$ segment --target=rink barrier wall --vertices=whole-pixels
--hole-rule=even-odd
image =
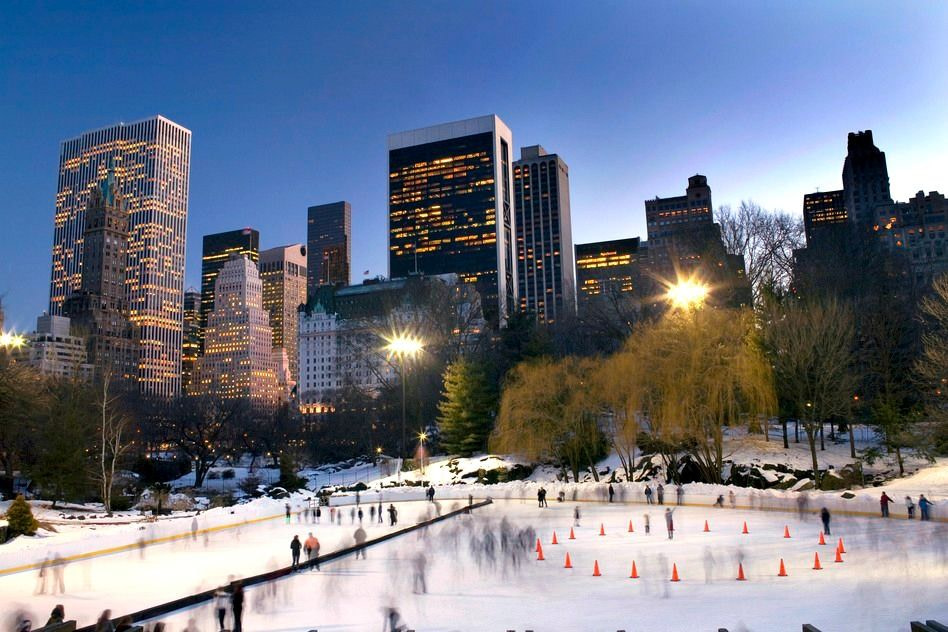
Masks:
[[[241,584],[245,588],[279,579],[316,565],[326,563],[353,554],[358,550],[370,547],[424,528],[434,524],[492,504],[492,500],[488,498],[482,501],[473,503],[432,518],[380,536],[366,542],[360,546],[356,545],[337,550],[320,556],[313,560],[301,561],[296,571],[290,566],[240,579]],[[213,599],[215,592],[219,589],[215,588],[167,602],[128,614],[113,618],[113,622],[128,616],[137,624],[161,617],[177,611],[189,608]],[[96,625],[78,628],[78,632],[94,632]]]

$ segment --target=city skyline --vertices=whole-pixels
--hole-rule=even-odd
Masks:
[[[435,95],[412,81],[383,104],[363,97],[394,81],[369,68],[377,58],[367,50],[356,49],[353,69],[341,75],[336,56],[306,43],[301,29],[290,28],[284,48],[267,53],[252,39],[251,80],[226,92],[230,97],[270,91],[248,107],[225,113],[207,89],[187,93],[194,80],[184,69],[190,46],[174,53],[147,46],[132,60],[121,59],[142,38],[116,35],[101,52],[81,50],[60,69],[28,56],[29,44],[38,36],[54,51],[79,47],[82,25],[103,19],[98,12],[0,11],[13,35],[4,47],[24,63],[8,66],[3,82],[22,89],[23,99],[1,105],[8,149],[0,159],[6,178],[0,190],[8,204],[4,219],[18,219],[0,240],[8,255],[0,271],[7,326],[24,332],[46,305],[41,271],[47,264],[55,192],[51,176],[60,142],[92,128],[162,114],[194,132],[194,146],[185,286],[198,285],[201,235],[250,224],[260,229],[263,247],[304,241],[306,206],[338,198],[353,201],[353,282],[387,272],[386,136],[399,131],[487,113],[497,114],[513,128],[515,148],[539,143],[554,148],[570,165],[574,243],[646,235],[642,201],[678,189],[684,178],[702,172],[714,183],[716,204],[736,205],[743,198],[801,215],[803,194],[840,188],[839,166],[847,133],[870,128],[889,160],[893,199],[906,202],[917,192],[947,189],[937,158],[948,137],[948,126],[933,105],[944,101],[946,43],[936,37],[938,18],[919,19],[917,8],[874,5],[863,11],[811,6],[806,22],[788,7],[783,24],[802,38],[795,46],[817,49],[803,61],[792,61],[794,49],[772,36],[773,11],[746,8],[734,25],[712,18],[713,36],[696,30],[707,9],[697,6],[663,10],[640,19],[663,26],[680,22],[685,49],[662,61],[654,51],[657,36],[635,30],[630,54],[612,21],[627,24],[645,9],[617,4],[590,14],[558,7],[542,23],[552,36],[564,32],[576,12],[587,34],[550,54],[565,65],[550,88],[538,89],[537,82],[552,79],[546,71],[531,79],[502,70],[498,91],[486,95],[458,79],[444,79]],[[419,58],[417,43],[383,24],[414,22],[414,32],[431,36],[435,50],[459,48],[450,65],[469,64],[477,85],[499,58],[493,52],[478,60],[478,38],[487,27],[471,20],[475,5],[460,5],[453,15],[426,16],[418,9],[383,4],[364,32],[378,34],[409,67],[424,68],[439,62]],[[510,48],[502,57],[510,60],[527,50],[511,36],[530,24],[527,10],[509,8],[500,29]],[[287,15],[266,16],[247,7],[243,15],[223,16],[221,34],[243,33],[248,13],[256,27],[288,23]],[[299,89],[281,89],[262,70],[293,54],[303,60],[285,68]],[[139,88],[147,79],[155,85],[116,96],[98,88],[111,72]],[[845,26],[876,42],[848,51],[829,34]],[[76,107],[53,109],[41,102],[61,86],[64,74]],[[157,29],[178,11],[170,5],[152,27],[141,24],[149,10],[114,18],[120,27],[124,21]],[[241,65],[213,54],[212,61],[221,78],[208,80],[216,88]],[[337,21],[342,33],[358,18],[323,7],[309,13]],[[698,110],[681,99],[690,90],[710,90],[709,108]],[[709,86],[700,73],[718,59],[734,64]],[[220,17],[205,8],[170,38]],[[570,80],[582,96],[557,102],[550,96]],[[135,66],[147,52],[159,53],[167,68]],[[757,46],[759,62],[741,61],[740,51]],[[748,40],[729,49],[715,43],[738,35]],[[892,108],[900,93],[916,97],[905,106]],[[353,96],[337,102],[326,97],[348,90]],[[306,69],[316,70],[313,81],[303,79]],[[606,57],[616,60],[611,69],[601,67]],[[706,46],[710,61],[696,54]],[[876,77],[887,76],[884,90]]]

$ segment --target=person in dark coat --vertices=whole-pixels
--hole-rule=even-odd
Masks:
[[[657,501],[659,505],[664,505],[664,487],[660,482],[657,487]]]
[[[302,547],[302,544],[299,539],[298,535],[294,535],[294,536],[290,544],[292,555],[292,569],[295,570],[299,567],[300,555]]]
[[[367,537],[366,531],[360,526],[356,530],[354,533],[354,538],[356,547],[355,556],[358,560],[361,554],[362,560],[366,559],[365,548],[365,544]]]
[[[397,523],[397,511],[393,504],[390,504],[388,511],[390,520],[390,526],[394,527]]]
[[[242,632],[242,613],[244,602],[244,594],[242,585],[238,580],[232,583],[231,594],[231,605],[234,622],[233,632]]]
[[[645,487],[644,493],[645,495],[647,504],[653,504],[652,501],[653,492],[651,486],[647,484]]]
[[[65,618],[64,611],[64,606],[61,604],[57,604],[53,609],[47,622],[46,621],[46,626],[54,625],[63,623]]]
[[[883,518],[889,517],[889,503],[894,502],[892,498],[888,497],[884,491],[880,498],[880,502],[881,514]]]
[[[821,518],[825,535],[831,535],[830,524],[831,516],[829,510],[825,506],[821,509],[820,514]]]
[[[920,519],[923,521],[930,521],[930,508],[935,504],[929,500],[922,494],[919,498],[918,504],[920,511],[921,515]]]
[[[95,632],[115,632],[115,628],[111,620],[111,609],[106,609],[101,614],[94,628]]]
[[[608,486],[608,494],[609,502],[612,503],[614,499],[615,491],[613,485],[610,483]]]

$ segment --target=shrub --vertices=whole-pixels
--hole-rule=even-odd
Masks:
[[[18,495],[11,505],[6,515],[8,523],[8,533],[9,537],[13,537],[17,535],[33,535],[39,526],[37,521],[33,516],[31,508],[22,495]]]
[[[221,473],[221,478],[225,480],[231,480],[235,478],[235,472],[232,468],[228,468]]]
[[[254,498],[262,496],[263,492],[259,489],[261,484],[261,479],[255,475],[248,475],[238,484],[238,488],[246,495]]]

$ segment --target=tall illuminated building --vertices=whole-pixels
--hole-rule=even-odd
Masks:
[[[259,258],[259,232],[251,228],[245,228],[203,236],[201,284],[200,329],[201,348],[203,349],[203,332],[206,327],[208,315],[215,305],[215,286],[218,273],[233,255],[246,255],[253,263],[257,263]]]
[[[142,393],[161,396],[177,396],[181,387],[182,314],[191,139],[191,132],[161,115],[132,123],[122,123],[89,132],[63,142],[61,147],[55,212],[49,312],[54,315],[62,314],[64,300],[81,289],[85,216],[91,193],[107,176],[109,163],[114,161],[117,177],[129,217],[129,239],[126,273],[126,287],[130,319],[136,327],[139,340],[137,379]]]
[[[71,319],[71,326],[74,332],[86,340],[88,362],[95,367],[96,378],[121,381],[136,380],[138,373],[138,344],[135,329],[130,320],[126,284],[129,237],[129,217],[113,167],[109,167],[107,178],[91,191],[85,215],[82,250],[83,264],[79,291],[72,294],[63,302],[62,313]]]
[[[496,115],[490,115],[389,135],[389,277],[404,277],[416,272],[428,275],[457,274],[463,283],[473,283],[482,298],[485,315],[495,325],[503,323],[510,312],[517,308],[517,281],[513,200],[512,135],[508,127]]]
[[[263,307],[263,286],[256,263],[247,255],[235,254],[220,268],[215,280],[215,308],[209,313],[204,335],[204,351],[195,364],[193,383],[193,393],[220,399],[245,399],[257,409],[274,409],[286,396],[278,381],[276,360],[272,346],[272,331],[269,324],[269,315]]]
[[[201,331],[200,320],[201,293],[194,288],[188,288],[185,293],[184,298],[183,327],[182,370],[182,388],[185,393],[191,393],[192,380],[195,363],[200,354],[200,335]]]
[[[622,297],[642,296],[641,286],[642,278],[641,261],[643,253],[639,238],[631,238],[575,245],[577,292],[580,311],[597,302],[606,303],[613,302]]]
[[[263,306],[268,312],[273,335],[272,347],[285,350],[289,367],[289,374],[293,381],[298,381],[299,372],[298,334],[299,324],[299,308],[307,303],[307,249],[302,243],[268,249],[260,253],[259,270],[263,285]]]
[[[850,230],[849,216],[845,204],[845,195],[843,190],[835,190],[805,194],[803,207],[804,227],[807,244],[810,245],[823,234],[829,231]]]
[[[541,321],[552,322],[575,310],[573,251],[571,228],[568,166],[557,154],[549,154],[539,145],[521,148],[521,158],[513,164],[517,258],[517,283],[521,311],[532,313]]]
[[[664,277],[674,280],[677,270],[688,270],[698,266],[707,255],[709,249],[721,245],[720,228],[713,223],[711,191],[705,176],[697,174],[688,178],[688,185],[685,195],[665,198],[658,197],[645,201],[650,267]]]
[[[307,212],[307,282],[309,294],[313,294],[320,285],[349,285],[351,273],[351,207],[348,201],[341,201],[333,203],[311,206]]]

